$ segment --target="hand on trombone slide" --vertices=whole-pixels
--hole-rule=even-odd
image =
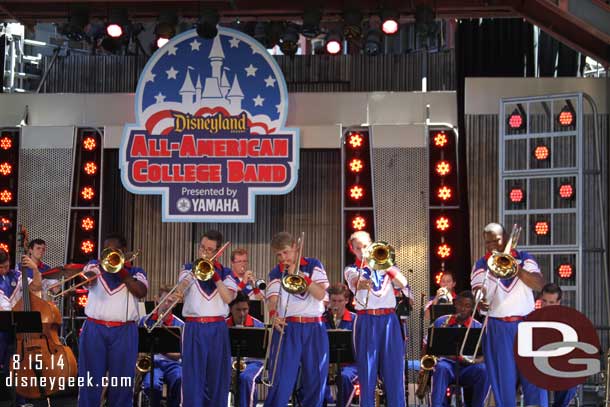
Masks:
[[[485,287],[481,287],[481,288],[475,290],[475,294],[474,292],[476,302],[478,305],[478,309],[482,311],[488,311],[489,309],[489,304],[486,298],[487,291]]]
[[[358,282],[357,286],[357,290],[370,290],[372,287],[372,281],[369,279],[365,279],[361,278]]]
[[[285,319],[286,318],[278,317],[280,316],[275,316],[272,322],[272,326],[279,332],[281,333],[284,330],[287,323]]]

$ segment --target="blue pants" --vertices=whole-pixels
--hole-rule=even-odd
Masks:
[[[180,406],[181,396],[182,370],[180,362],[167,359],[163,357],[155,357],[154,364],[154,373],[153,377],[154,383],[153,394],[150,393],[150,372],[144,376],[142,383],[143,390],[148,394],[150,399],[155,401],[150,404],[154,407],[158,407],[161,405],[162,391],[163,384],[166,383],[168,392],[167,403],[167,407],[176,407]]]
[[[343,405],[346,406],[348,401],[352,396],[353,391],[354,393],[354,384],[358,381],[357,369],[355,365],[349,365],[341,367],[341,375],[342,397]],[[336,402],[335,398],[331,396],[330,388],[327,386],[325,398],[326,403],[334,403]]]
[[[353,333],[355,354],[361,391],[360,396],[360,407],[370,407],[374,406],[376,384],[379,373],[383,381],[388,406],[395,407],[404,407],[406,403],[405,399],[404,366],[405,345],[402,338],[400,325],[397,316],[393,313],[386,315],[377,315],[359,314],[355,320]]]
[[[133,383],[122,383],[122,377],[129,377],[133,380],[135,373],[135,366],[138,352],[138,332],[136,323],[131,323],[116,327],[108,327],[87,321],[83,326],[79,341],[78,376],[84,378],[85,385],[79,389],[78,402],[79,407],[89,406],[94,407],[99,407],[102,390],[102,378],[108,373],[109,381],[106,396],[108,405],[120,407],[131,407],[133,403]],[[88,376],[92,377],[93,383],[92,387],[86,385]],[[128,384],[122,387],[121,384]]]
[[[239,394],[240,394],[239,405],[241,407],[251,407],[256,406],[258,399],[257,389],[255,384],[263,369],[263,363],[260,361],[247,361],[245,370],[240,373]]]
[[[552,407],[567,407],[575,396],[578,389],[578,385],[567,390],[561,391],[553,391],[553,402]]]
[[[514,357],[513,348],[519,322],[507,322],[490,317],[482,340],[486,367],[489,379],[497,407],[514,407],[516,403],[516,389],[518,379],[521,384],[525,406],[536,405],[546,407],[546,390],[541,389],[532,384],[518,371]]]
[[[218,407],[227,405],[231,374],[231,357],[228,327],[224,321],[210,323],[186,322],[183,333],[182,354],[182,367],[183,371],[182,388],[182,402],[184,406],[205,406]]]
[[[303,406],[312,407],[319,407],[323,404],[328,373],[329,353],[328,335],[324,323],[306,323],[288,322],[285,328],[284,336],[279,354],[277,366],[278,371],[264,405],[268,407],[283,407],[287,405],[296,381],[300,365],[301,371],[301,383],[304,388],[302,402]],[[279,342],[279,333],[275,330],[272,337],[273,345],[270,360],[270,378],[273,374],[273,364],[275,360],[276,349]]]
[[[460,365],[459,374],[459,382],[460,386],[467,387],[472,389],[472,407],[483,407],[489,390],[486,368],[484,363],[471,365]],[[432,381],[431,393],[432,407],[438,407],[446,405],[446,390],[449,385],[455,383],[455,360],[440,359],[435,366]]]

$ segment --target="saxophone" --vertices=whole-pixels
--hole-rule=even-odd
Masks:
[[[420,363],[420,370],[418,375],[417,382],[416,396],[421,400],[423,400],[429,391],[430,385],[430,377],[433,372],[438,360],[437,356],[426,354],[421,358]],[[448,316],[441,326],[441,328],[447,328],[450,317]]]

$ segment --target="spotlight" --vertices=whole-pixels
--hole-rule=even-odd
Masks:
[[[379,54],[381,50],[382,32],[377,29],[370,29],[367,34],[365,42],[365,48],[364,46],[365,52],[369,55],[373,56]]]
[[[206,39],[210,39],[214,38],[218,34],[217,25],[219,21],[219,15],[217,11],[213,9],[207,9],[202,11],[201,15],[198,22],[196,26],[197,34],[201,37]]]
[[[127,31],[129,23],[127,9],[112,9],[109,14],[108,22],[106,26],[106,34],[110,37],[115,38],[119,38],[123,36]]]
[[[325,49],[328,54],[335,55],[340,53],[342,49],[342,39],[340,34],[336,32],[329,32],[326,39]]]
[[[154,31],[156,38],[156,44],[159,49],[166,44],[169,40],[172,37],[176,34],[176,30],[177,18],[174,12],[169,11],[165,11],[160,13],[157,24]]]
[[[281,52],[285,55],[294,56],[297,52],[298,48],[299,34],[298,27],[290,23],[286,28],[281,40],[280,45]]]
[[[571,105],[572,104],[566,104],[562,109],[559,114],[558,113],[557,120],[558,124],[562,127],[569,127],[573,125],[575,121],[575,113]]]
[[[303,15],[303,23],[301,32],[305,37],[310,38],[315,38],[320,32],[320,22],[322,14],[319,9],[306,9]]]
[[[85,27],[89,21],[89,12],[87,8],[80,7],[76,7],[70,10],[70,14],[67,23],[63,24],[59,29],[60,34],[66,36],[69,40],[76,41],[82,41],[86,35],[84,31]]]
[[[399,13],[395,10],[384,10],[382,13],[382,31],[387,35],[393,35],[398,32],[399,24]]]
[[[362,34],[362,29],[361,25],[362,21],[362,14],[359,10],[355,9],[349,9],[344,12],[343,18],[344,22],[343,34],[345,38],[349,40],[354,39],[359,39]]]

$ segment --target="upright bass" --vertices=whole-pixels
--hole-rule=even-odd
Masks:
[[[22,266],[21,275],[22,298],[13,306],[13,311],[34,311],[40,313],[42,324],[42,333],[23,333],[17,335],[16,352],[17,358],[13,357],[10,363],[13,376],[16,384],[16,393],[24,398],[31,399],[45,398],[57,393],[69,382],[69,378],[77,376],[77,362],[71,349],[61,343],[58,334],[58,330],[62,322],[62,317],[56,305],[46,301],[37,296],[29,286],[27,273]],[[19,245],[23,256],[24,249],[27,245],[27,231],[21,226]],[[27,386],[19,385],[27,380]],[[37,383],[31,386],[30,383]]]

